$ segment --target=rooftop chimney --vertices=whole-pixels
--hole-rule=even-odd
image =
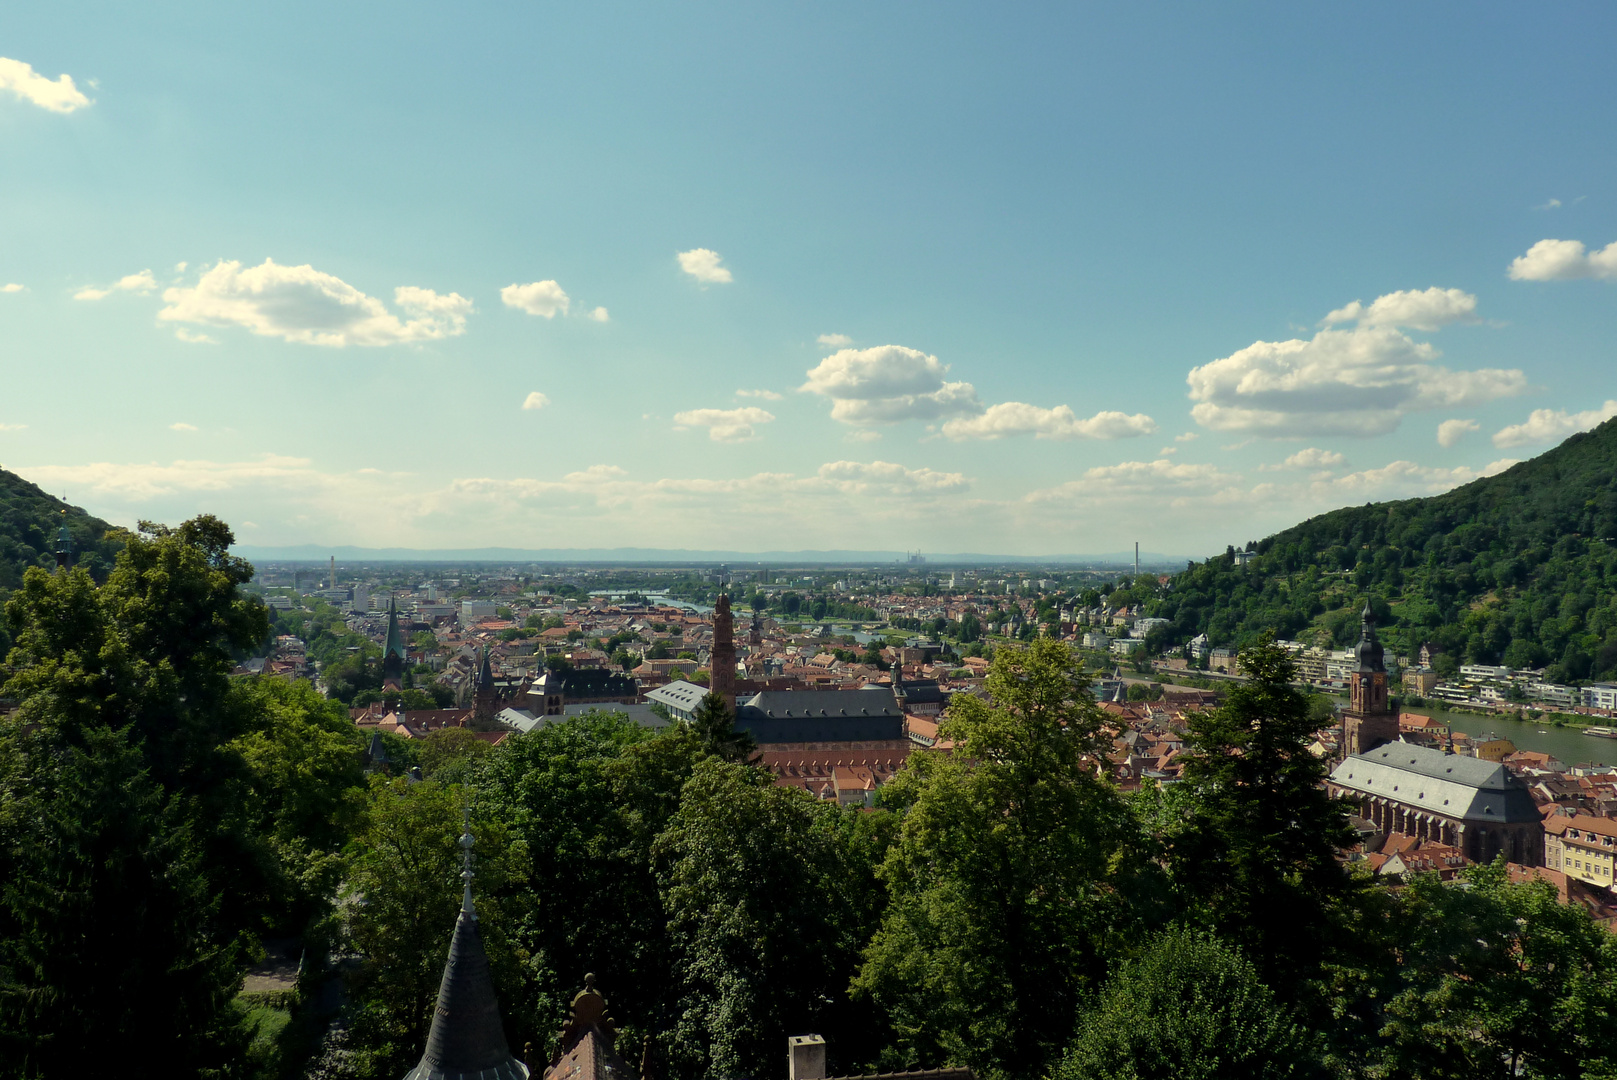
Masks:
[[[826,1075],[826,1051],[824,1038],[816,1034],[789,1037],[789,1080],[822,1080]]]

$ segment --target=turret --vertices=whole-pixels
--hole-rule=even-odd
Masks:
[[[456,922],[424,1055],[402,1080],[527,1080],[529,1070],[511,1054],[502,1023],[488,959],[482,942],[472,895],[474,841],[470,831],[469,812],[460,843],[463,850],[463,905]]]
[[[57,569],[67,569],[72,565],[74,550],[73,542],[67,524],[67,509],[61,510],[62,522],[56,538],[54,551]]]

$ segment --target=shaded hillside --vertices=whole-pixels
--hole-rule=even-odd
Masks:
[[[106,538],[111,525],[50,495],[37,486],[10,472],[0,469],[0,598],[16,587],[28,566],[54,567],[56,537],[65,519],[80,564],[85,565],[99,578],[108,570],[121,543]]]
[[[1357,607],[1368,593],[1383,614],[1387,643],[1406,654],[1426,641],[1442,648],[1444,668],[1467,662],[1549,667],[1558,682],[1617,677],[1617,419],[1506,471],[1437,496],[1346,508],[1311,519],[1250,546],[1256,556],[1239,567],[1233,550],[1183,571],[1150,606],[1172,626],[1156,631],[1155,644],[1177,644],[1205,631],[1214,645],[1242,645],[1267,629],[1288,637],[1344,646],[1357,638]]]

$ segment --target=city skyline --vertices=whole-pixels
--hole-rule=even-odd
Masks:
[[[184,3],[155,12],[24,12],[1,48],[0,342],[9,361],[0,411],[0,464],[115,523],[219,513],[244,545],[403,548],[913,549],[1023,555],[1117,551],[1141,536],[1156,550],[1204,556],[1342,505],[1436,493],[1533,456],[1617,413],[1610,349],[1617,213],[1610,192],[1612,75],[1599,48],[1617,15],[1593,4],[1560,9],[1561,22],[1509,7],[1361,8],[1359,20],[1397,20],[1371,47],[1332,13],[1270,8],[1004,13],[976,9],[759,11],[741,7],[481,12],[451,26],[425,5],[239,12],[225,28]]]

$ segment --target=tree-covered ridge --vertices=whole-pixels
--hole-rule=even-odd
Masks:
[[[121,546],[120,541],[107,537],[112,525],[54,497],[13,473],[0,468],[0,597],[18,586],[26,569],[31,566],[54,567],[56,536],[65,519],[79,561],[97,577],[103,577]]]
[[[1263,632],[1341,646],[1357,638],[1357,609],[1367,593],[1374,601],[1391,651],[1411,655],[1423,643],[1435,644],[1447,665],[1471,662],[1548,669],[1552,681],[1617,678],[1617,424],[1615,420],[1573,437],[1543,455],[1441,495],[1340,509],[1246,546],[1253,556],[1242,561],[1234,548],[1178,574],[1150,605],[1152,613],[1171,620],[1151,644],[1179,644],[1205,632],[1214,645],[1245,645]]]

